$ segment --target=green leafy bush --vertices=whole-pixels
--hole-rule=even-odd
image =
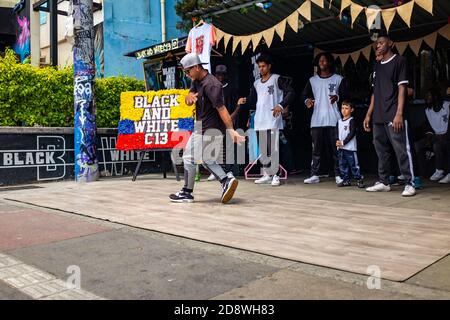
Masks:
[[[5,56],[0,58],[0,126],[32,126],[36,125],[48,127],[73,127],[74,110],[73,93],[73,68],[58,69],[53,67],[36,68],[28,64],[22,64],[18,62],[15,53],[11,50],[7,50]],[[121,77],[110,77],[112,78],[96,79],[95,84],[97,115],[97,127],[116,128],[119,120],[120,96],[121,91],[139,91],[144,90],[144,82],[133,78]]]

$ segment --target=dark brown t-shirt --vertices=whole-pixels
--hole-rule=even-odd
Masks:
[[[189,91],[198,93],[198,99],[196,103],[196,121],[202,121],[202,133],[209,129],[219,129],[222,133],[226,130],[224,124],[221,119],[217,109],[225,105],[224,101],[222,85],[214,76],[208,73],[201,81],[193,81]]]

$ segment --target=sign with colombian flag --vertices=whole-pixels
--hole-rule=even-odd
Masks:
[[[118,150],[172,149],[175,148],[183,148],[194,128],[195,106],[187,106],[185,102],[185,98],[190,90],[178,89],[166,90],[142,92],[121,92],[120,120],[118,131],[119,134],[116,146]]]

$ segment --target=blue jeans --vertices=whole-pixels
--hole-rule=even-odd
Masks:
[[[359,180],[361,179],[360,169],[359,167],[357,155],[356,151],[351,151],[343,149],[340,149],[338,155],[339,162],[339,166],[341,177],[345,182],[350,182],[350,172],[354,179]]]

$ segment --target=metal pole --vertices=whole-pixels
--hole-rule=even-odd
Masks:
[[[166,40],[166,25],[165,4],[165,0],[161,0],[161,28],[162,38],[162,42],[165,42]]]
[[[74,121],[75,151],[75,179],[79,182],[88,182],[98,180],[99,176],[99,171],[97,155],[96,136],[96,114],[94,88],[95,67],[94,60],[94,39],[93,16],[93,0],[73,0],[74,20],[74,105],[75,117]]]
[[[50,54],[51,65],[56,66],[58,65],[58,15],[57,4],[58,6],[57,0],[50,0]]]

